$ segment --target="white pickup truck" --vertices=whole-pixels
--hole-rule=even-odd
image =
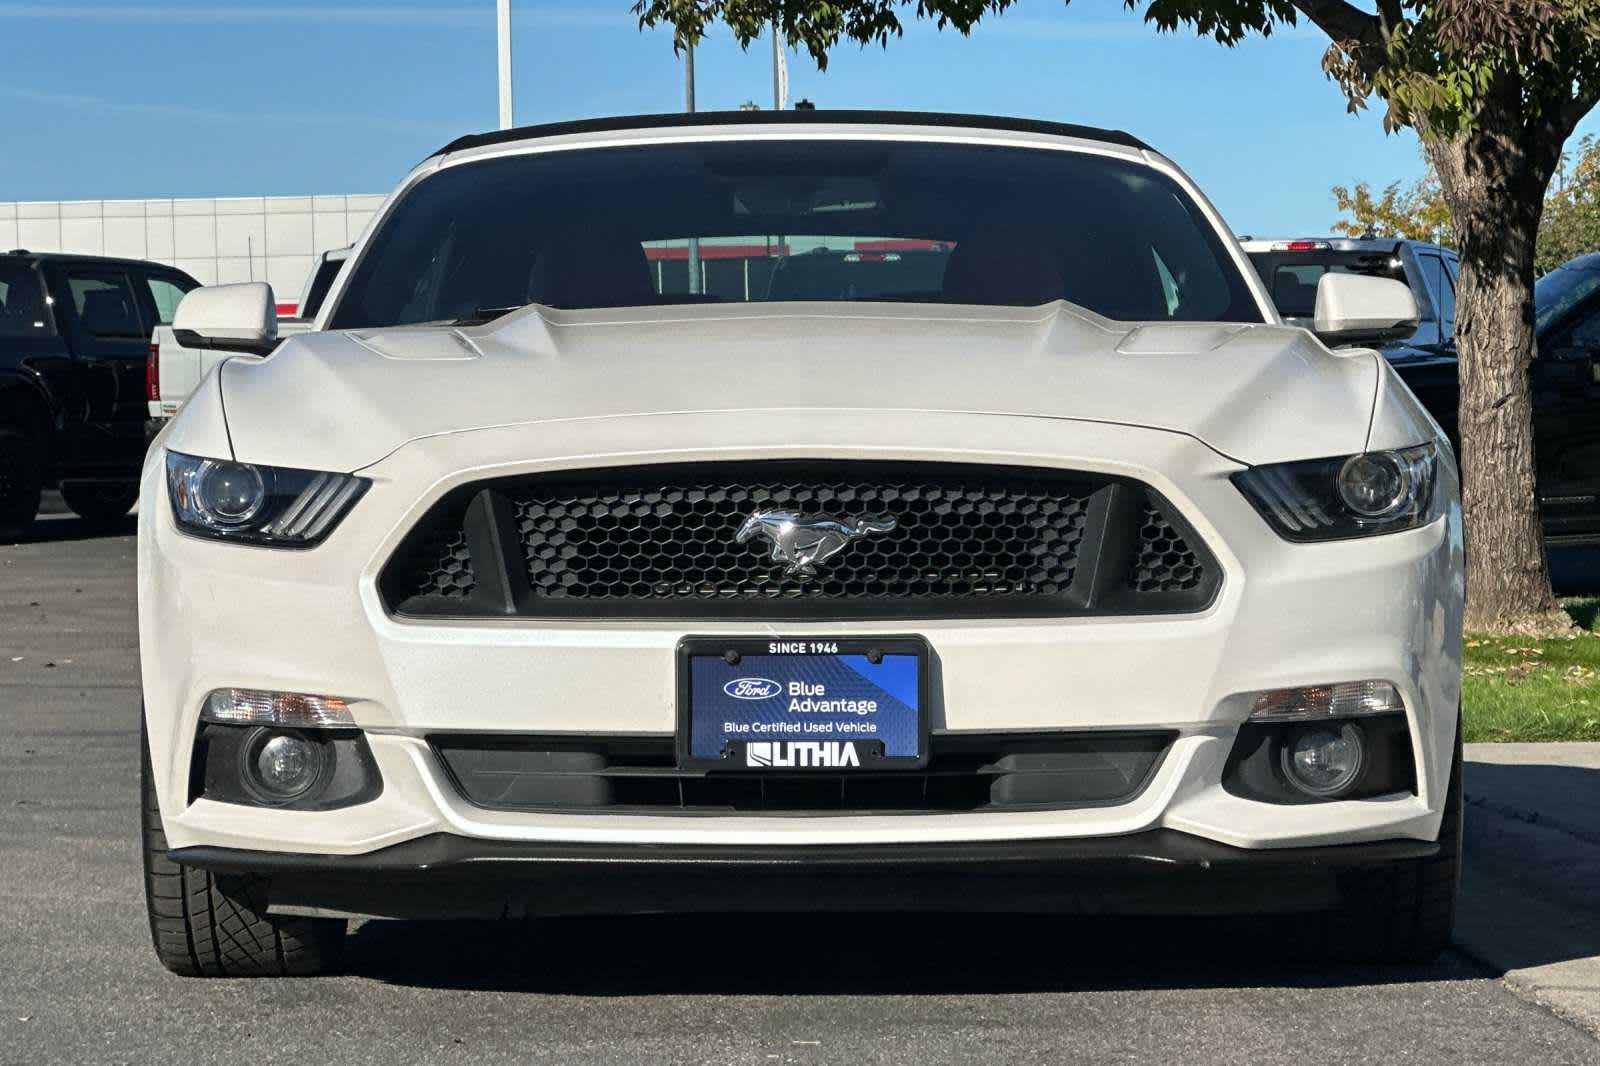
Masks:
[[[166,420],[174,416],[208,371],[215,365],[237,353],[201,348],[186,347],[177,340],[171,325],[159,325],[152,334],[146,371],[146,395],[149,419],[147,437],[153,435]],[[323,253],[307,281],[294,315],[278,318],[278,334],[280,338],[311,330],[321,305],[349,254],[351,248],[340,248]]]

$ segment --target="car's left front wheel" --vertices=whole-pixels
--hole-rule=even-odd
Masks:
[[[321,974],[336,967],[342,955],[347,922],[337,919],[271,916],[265,913],[266,880],[250,876],[221,876],[170,861],[154,785],[147,737],[141,728],[142,841],[145,893],[153,944],[160,960],[170,971],[185,976],[297,976]]]

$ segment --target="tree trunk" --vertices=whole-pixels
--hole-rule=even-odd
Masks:
[[[1461,261],[1455,323],[1460,382],[1459,428],[1467,575],[1466,627],[1475,631],[1542,633],[1570,628],[1571,622],[1554,602],[1536,493],[1529,370],[1535,347],[1532,292],[1535,248],[1544,195],[1559,151],[1537,141],[1526,131],[1513,92],[1503,106],[1489,105],[1472,131],[1446,138],[1420,130],[1452,215]]]

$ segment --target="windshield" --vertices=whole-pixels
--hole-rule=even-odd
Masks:
[[[1536,279],[1534,288],[1536,332],[1543,333],[1549,326],[1583,301],[1600,286],[1600,269],[1595,269],[1561,266]]]
[[[1323,275],[1329,273],[1349,273],[1388,278],[1406,283],[1407,279],[1400,259],[1390,252],[1277,251],[1250,253],[1250,258],[1261,275],[1280,314],[1285,318],[1310,319],[1314,314],[1318,283]]]
[[[927,143],[772,139],[543,152],[462,164],[421,180],[382,221],[338,301],[331,329],[484,319],[502,310],[534,303],[563,309],[773,301],[881,301],[1028,306],[1064,299],[1115,320],[1263,321],[1239,270],[1199,209],[1174,181],[1146,166],[1088,153]]]

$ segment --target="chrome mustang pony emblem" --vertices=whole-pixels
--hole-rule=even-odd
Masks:
[[[854,540],[872,533],[890,532],[896,528],[897,520],[891,516],[839,519],[823,514],[807,516],[784,510],[769,510],[752,513],[737,532],[736,541],[743,544],[758,536],[772,543],[771,560],[785,564],[784,576],[794,578],[815,577],[817,566],[838,553]]]

